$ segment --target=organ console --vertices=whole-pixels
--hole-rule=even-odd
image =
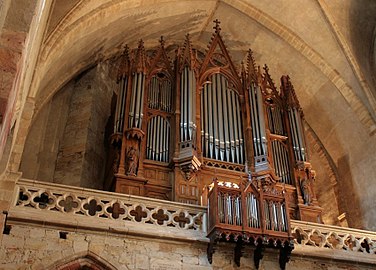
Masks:
[[[113,191],[187,203],[209,205],[209,225],[208,234],[212,244],[224,236],[238,243],[253,240],[258,246],[268,241],[280,244],[283,255],[290,240],[289,218],[321,223],[321,209],[318,205],[313,188],[314,174],[309,159],[304,131],[304,116],[289,76],[282,76],[280,90],[276,87],[269,73],[268,67],[261,68],[256,65],[251,49],[240,69],[236,68],[222,39],[219,22],[215,21],[214,32],[206,52],[195,51],[188,34],[183,45],[176,50],[174,62],[170,60],[163,37],[157,50],[146,50],[141,40],[136,50],[129,51],[127,46],[120,59],[117,77],[119,85],[113,133],[110,139],[112,149],[109,153],[106,180]]]

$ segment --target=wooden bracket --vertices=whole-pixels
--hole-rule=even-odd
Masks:
[[[294,249],[294,244],[292,239],[291,241],[287,242],[286,242],[282,245],[280,249],[279,262],[281,270],[285,270],[286,268],[286,264],[289,262],[292,250]]]
[[[263,255],[265,249],[261,239],[257,239],[259,240],[254,244],[256,244],[256,248],[254,252],[254,260],[255,268],[258,269],[259,269],[260,262],[262,259],[264,255],[264,253]]]
[[[242,237],[238,237],[238,239],[236,243],[236,245],[234,249],[234,261],[239,268],[240,266],[240,260],[243,254],[244,243],[242,239]]]

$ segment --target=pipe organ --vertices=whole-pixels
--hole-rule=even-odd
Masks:
[[[195,50],[188,34],[183,45],[176,49],[175,55],[165,48],[165,41],[161,38],[159,48],[146,50],[142,41],[135,50],[126,49],[116,63],[119,89],[116,93],[117,103],[113,113],[114,129],[110,139],[112,149],[109,153],[106,180],[111,191],[195,204],[214,205],[218,215],[217,223],[229,226],[245,226],[251,230],[260,230],[283,233],[287,232],[289,218],[320,222],[321,212],[313,188],[315,174],[309,162],[304,132],[304,117],[289,76],[282,76],[280,89],[276,87],[266,66],[262,68],[256,66],[251,49],[240,68],[235,66],[222,39],[218,21],[206,53]],[[241,190],[219,192],[216,196],[217,200],[211,202],[209,196],[214,179],[231,183],[240,187],[252,186],[252,193]],[[273,197],[277,193],[286,195]]]

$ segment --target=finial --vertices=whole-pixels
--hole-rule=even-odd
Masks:
[[[138,47],[140,48],[144,46],[144,43],[142,39],[141,40],[140,38]]]
[[[188,40],[190,39],[190,34],[188,32],[185,36],[187,41]]]
[[[161,47],[164,47],[165,43],[164,37],[162,36],[161,36],[159,41],[161,45]]]
[[[265,64],[263,68],[264,69],[267,74],[269,70],[269,69],[267,65]]]
[[[127,56],[129,55],[129,48],[127,43],[124,47],[124,51],[123,54]]]
[[[215,24],[216,25],[212,28],[215,29],[215,33],[219,33],[221,29],[219,25],[220,25],[220,21],[217,19],[213,21]]]

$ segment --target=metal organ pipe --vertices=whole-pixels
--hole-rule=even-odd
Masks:
[[[227,82],[224,77],[221,78],[221,82],[222,88],[221,86],[222,98],[222,104],[224,131],[223,143],[224,153],[224,159],[231,162],[230,154],[231,150],[230,139],[230,130],[229,117],[228,113],[229,109],[227,105],[228,104],[227,87]]]
[[[204,87],[201,98],[201,103],[202,119],[201,117],[203,152],[205,157],[215,159],[222,161],[244,164],[244,144],[242,128],[241,111],[239,99],[237,93],[233,90],[229,88],[227,78],[220,74],[214,74],[211,78],[211,83],[204,84]]]
[[[169,154],[170,132],[170,127],[168,122],[161,116],[155,116],[149,120],[147,127],[148,134],[147,135],[146,158],[152,160],[163,162],[169,162]]]
[[[267,144],[265,128],[265,123],[263,107],[263,98],[262,96],[260,87],[257,86],[256,88],[257,96],[257,105],[259,117],[259,125],[261,144],[263,151],[264,155],[266,155],[267,151]]]
[[[299,112],[296,108],[295,111],[295,113],[297,121],[298,131],[299,136],[300,140],[300,144],[301,148],[300,149],[303,161],[306,161],[306,150],[304,137],[303,128],[302,120]]]
[[[137,128],[141,128],[142,121],[143,115],[143,105],[144,91],[145,75],[142,73],[136,73],[133,75],[132,82],[132,91],[130,108],[129,115],[129,120],[128,127],[130,128],[134,127]]]
[[[126,76],[122,78],[121,82],[121,86],[120,88],[118,97],[117,102],[115,118],[114,133],[119,133],[123,132],[124,126],[125,103],[127,92],[128,81],[128,77]]]
[[[217,103],[216,101],[217,107],[217,118],[218,126],[217,124],[218,130],[218,145],[219,153],[218,158],[223,161],[224,159],[225,148],[224,145],[224,126],[223,119],[224,121],[223,110],[223,109],[222,87],[223,87],[221,78],[219,74],[215,74],[215,84],[217,91]]]
[[[219,134],[218,129],[219,131],[218,124],[218,120],[219,115],[218,114],[218,110],[217,105],[218,107],[217,90],[216,75],[212,76],[212,86],[211,90],[213,106],[213,115],[212,113],[213,119],[213,129],[214,149],[214,159],[219,160],[220,160],[219,153]]]
[[[263,97],[261,93],[260,87],[251,84],[249,91],[249,96],[251,108],[251,115],[252,129],[254,149],[254,153],[256,157],[267,156],[267,146],[265,126],[265,122],[263,108]],[[256,159],[256,164],[259,162],[265,162],[265,160],[260,160]]]
[[[276,173],[279,177],[281,177],[282,182],[288,184],[292,184],[291,174],[290,173],[290,169],[287,150],[282,142],[276,140],[271,142],[273,160],[274,162],[274,166]]]
[[[302,128],[301,116],[300,115],[299,111],[295,108],[291,108],[289,111],[289,118],[291,133],[293,138],[292,139],[293,148],[295,156],[296,161],[306,161],[305,144]]]
[[[194,111],[195,104],[194,100],[196,83],[194,73],[189,67],[185,67],[181,74],[181,81],[180,85],[181,89],[180,101],[181,107],[180,132],[180,141],[183,142],[187,141],[192,140],[195,127],[194,121],[195,117],[195,109]]]
[[[228,120],[229,134],[230,150],[230,154],[229,161],[235,163],[235,149],[236,147],[234,135],[234,124],[232,111],[232,107],[230,106],[226,106],[228,109]],[[230,91],[226,91],[227,93],[227,104],[230,104],[231,106],[232,100],[232,92]]]

